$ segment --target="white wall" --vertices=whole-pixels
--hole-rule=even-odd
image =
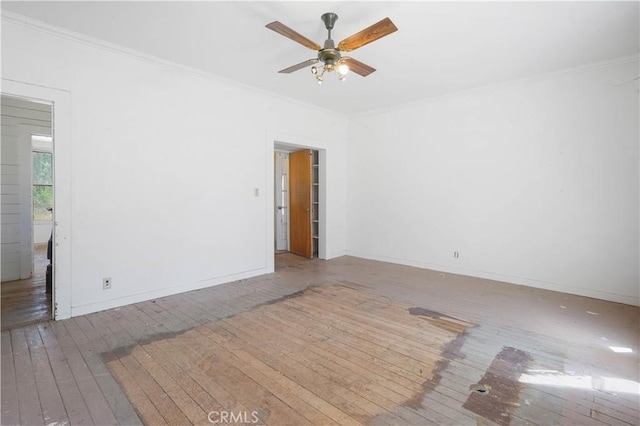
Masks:
[[[68,210],[56,204],[57,220],[70,227],[58,236],[65,246],[65,262],[69,262],[70,314],[75,315],[269,272],[273,267],[272,151],[274,142],[319,148],[327,166],[323,181],[327,222],[323,232],[327,258],[348,254],[497,279],[630,303],[638,303],[638,110],[636,84],[617,85],[637,77],[637,60],[470,92],[352,119],[145,58],[65,32],[4,16],[2,28],[2,78],[69,93],[71,138],[54,141],[70,160],[58,173],[69,173],[70,191]],[[327,123],[332,136],[314,135],[318,120]],[[101,291],[102,277],[112,277],[114,289]]]
[[[32,239],[31,175],[32,149],[31,134],[51,135],[51,106],[8,97],[2,96],[1,115],[1,145],[0,152],[2,193],[1,197],[1,254],[2,260],[1,274],[2,282],[30,278],[32,271],[32,240],[38,242],[37,231],[36,237]],[[52,227],[49,223],[49,234]]]
[[[273,251],[273,213],[266,194],[274,179],[267,165],[273,161],[271,134],[286,135],[284,142],[295,143],[307,139],[318,121],[325,121],[332,130],[330,138],[317,141],[330,155],[344,160],[346,153],[347,121],[344,116],[272,96],[185,69],[136,56],[106,45],[47,27],[38,28],[30,21],[23,25],[13,16],[2,18],[2,78],[69,91],[71,108],[71,140],[55,140],[56,151],[60,144],[69,144],[71,155],[71,177],[71,209],[70,220],[71,268],[71,316],[269,272],[273,264],[268,247]],[[327,184],[327,217],[331,219],[326,234],[327,258],[345,254],[346,230],[345,193]],[[327,161],[327,175],[331,183],[346,181],[345,161]],[[112,290],[102,291],[102,277],[112,277]],[[254,187],[260,190],[260,197],[254,197]]]
[[[639,159],[638,83],[638,58],[459,94],[360,117],[351,121],[348,162],[348,254],[487,278],[639,305]],[[452,257],[455,250],[461,254],[459,258]]]

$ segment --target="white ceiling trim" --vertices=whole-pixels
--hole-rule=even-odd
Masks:
[[[492,91],[503,88],[507,88],[524,84],[524,83],[542,80],[557,76],[577,74],[592,70],[623,64],[635,62],[640,62],[640,53],[635,53],[617,58],[554,71],[533,76],[520,78],[499,83],[481,86],[469,89],[452,92],[441,95],[396,105],[389,107],[385,107],[360,113],[353,114],[354,117],[367,117],[387,112],[410,108],[414,106],[427,104],[463,95],[477,93]],[[631,83],[631,81],[622,81],[619,83]],[[640,77],[640,67],[636,76]]]
[[[318,107],[324,111],[339,111],[348,116],[374,110],[391,109],[404,104],[567,69],[636,53],[640,50],[639,29],[640,7],[638,2],[546,1],[537,2],[501,1],[439,1],[311,2],[265,1],[260,2],[226,1],[96,2],[88,1],[2,1],[0,8],[41,22],[14,17],[16,21],[71,39],[185,71],[253,91]],[[330,9],[343,17],[332,33],[338,40],[388,15],[400,30],[360,50],[353,57],[377,68],[378,72],[369,77],[350,76],[344,84],[330,79],[319,88],[310,73],[302,71],[284,75],[277,70],[317,54],[265,28],[265,23],[278,20],[318,42],[327,35],[318,17]]]
[[[138,60],[157,66],[191,74],[203,78],[228,85],[254,93],[302,106],[316,110],[346,116],[347,114],[329,109],[310,103],[284,96],[274,92],[263,89],[199,69],[191,67],[116,44],[84,34],[43,22],[30,17],[3,10],[1,19],[3,23],[15,24],[36,31],[82,44],[112,53],[117,54]]]

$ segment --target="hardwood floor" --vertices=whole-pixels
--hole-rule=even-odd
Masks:
[[[0,284],[0,302],[1,314],[0,323],[2,330],[44,321],[52,319],[51,300],[51,294],[46,292],[46,268],[49,261],[46,256],[47,244],[39,244],[34,247],[34,270],[33,275],[30,279],[4,282]]]
[[[401,407],[420,400],[424,392],[423,383],[434,380],[444,349],[459,337],[471,324],[449,318],[416,317],[408,312],[409,305],[394,303],[383,297],[366,295],[343,284],[317,287],[193,329],[178,335],[134,347],[129,351],[116,350],[106,355],[107,363],[145,423],[156,423],[158,414],[176,424],[199,423],[208,416],[203,406],[219,412],[227,408],[214,400],[223,392],[237,407],[245,407],[263,424],[366,424],[379,415],[398,421],[423,423],[428,420]],[[162,404],[164,395],[160,388],[168,390],[173,404]],[[213,395],[204,395],[199,389],[212,389]]]
[[[2,424],[223,424],[435,424],[513,425],[520,424],[580,424],[639,425],[638,349],[640,308],[491,281],[347,257],[326,261],[312,261],[285,254],[276,256],[278,270],[272,274],[56,322],[52,321],[2,331]],[[631,353],[615,352],[609,347],[630,348]]]

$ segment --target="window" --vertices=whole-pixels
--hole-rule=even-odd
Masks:
[[[32,161],[33,209],[33,220],[49,222],[53,221],[53,213],[49,209],[53,209],[53,190],[52,155],[50,152],[33,152]]]

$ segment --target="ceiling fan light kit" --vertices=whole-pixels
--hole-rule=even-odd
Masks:
[[[350,70],[359,75],[365,77],[377,70],[348,56],[343,56],[342,53],[352,51],[398,30],[390,19],[386,18],[343,40],[336,46],[331,36],[331,32],[338,18],[337,14],[329,12],[322,15],[321,18],[328,32],[328,36],[323,47],[290,28],[277,21],[267,24],[266,27],[306,47],[317,51],[317,58],[313,58],[281,70],[278,72],[287,74],[312,65],[311,71],[315,76],[318,85],[322,85],[325,73],[330,73],[335,71],[339,80],[344,81]],[[323,64],[319,67],[314,64],[321,63]]]

